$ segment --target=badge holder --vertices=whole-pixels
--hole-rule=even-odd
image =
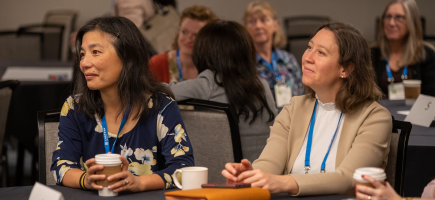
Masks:
[[[277,80],[277,85],[276,83],[274,87],[275,97],[276,103],[278,108],[285,106],[290,104],[290,100],[292,96],[292,89],[284,82],[286,81],[281,81]]]
[[[402,82],[400,83],[394,83],[394,79],[392,78],[388,78],[388,80],[390,83],[388,86],[388,94],[389,100],[403,100],[405,99],[404,86]]]

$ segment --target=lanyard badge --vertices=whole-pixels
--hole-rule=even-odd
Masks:
[[[128,107],[125,112],[119,128],[117,136],[113,144],[111,149],[110,150],[109,143],[109,139],[107,127],[106,117],[104,116],[103,115],[102,122],[103,135],[105,151],[107,153],[109,152],[114,153],[114,149],[115,145],[120,133],[126,122],[129,114],[130,112],[130,107]]]
[[[311,152],[312,140],[315,122],[318,100],[316,98],[316,100],[312,116],[310,124],[306,151],[305,160],[304,164],[305,174],[308,174],[308,171],[311,169],[310,164],[310,156]],[[321,171],[319,172],[323,173],[325,172],[326,162],[327,159],[331,148],[333,143],[341,121],[343,113],[341,113],[340,116],[336,129],[332,138],[325,156],[321,165]]]
[[[388,86],[388,96],[389,100],[401,100],[405,99],[404,89],[404,85],[401,83],[394,83],[394,77],[392,76],[392,72],[390,67],[388,59],[385,59],[385,60],[387,64],[386,65],[387,79],[390,84]],[[408,78],[407,75],[408,68],[406,65],[404,68],[401,76],[402,80],[404,80]]]

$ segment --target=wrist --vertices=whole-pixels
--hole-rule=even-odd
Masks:
[[[281,192],[286,192],[292,195],[295,195],[299,193],[299,187],[297,183],[294,178],[290,175],[284,175],[283,177],[286,179],[284,191]]]

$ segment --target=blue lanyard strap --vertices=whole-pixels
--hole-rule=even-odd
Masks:
[[[179,49],[177,49],[176,52],[176,58],[177,66],[179,73],[179,80],[180,82],[183,81],[182,69],[181,60],[179,54]]]
[[[259,55],[257,53],[257,55],[262,61],[263,62],[265,63],[268,68],[269,69],[273,71],[275,75],[277,80],[280,81],[282,81],[281,76],[279,73],[278,68],[276,57],[276,55],[275,51],[272,51],[272,63],[270,63],[263,58]]]
[[[129,114],[130,112],[130,107],[128,107],[125,112],[119,128],[117,136],[112,146],[111,150],[110,151],[109,143],[109,139],[107,127],[106,117],[104,116],[103,115],[102,121],[102,125],[104,142],[105,152],[107,153],[109,152],[114,153],[114,149],[115,145],[120,133],[126,122]]]
[[[387,78],[388,82],[394,83],[394,77],[392,76],[392,72],[390,67],[388,58],[385,59],[385,60],[387,64],[386,65],[386,69],[388,80]],[[401,76],[402,80],[409,78],[407,76],[408,67],[406,65],[404,68]]]
[[[316,98],[316,100],[312,116],[310,124],[309,132],[308,136],[306,152],[305,159],[305,163],[304,167],[305,171],[305,174],[308,174],[308,172],[311,168],[310,167],[310,158],[312,142],[313,133],[314,129],[316,112],[317,108],[318,101]],[[343,113],[341,113],[339,119],[336,129],[332,138],[325,156],[322,163],[321,168],[321,173],[324,173],[325,171],[326,161],[329,155],[329,153],[335,138],[342,118]]]

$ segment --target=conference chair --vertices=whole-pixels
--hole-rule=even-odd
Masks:
[[[181,114],[186,128],[186,132],[193,148],[194,157],[196,166],[203,166],[208,168],[208,182],[225,182],[225,178],[221,175],[226,163],[233,162],[240,162],[242,158],[242,154],[241,143],[238,125],[238,119],[234,111],[230,108],[228,104],[196,99],[190,99],[183,101],[177,103],[180,105],[189,105],[194,107],[194,109],[180,109]]]
[[[37,117],[39,136],[39,143],[38,147],[39,161],[38,167],[39,171],[39,182],[43,184],[50,185],[55,185],[56,183],[54,176],[50,169],[52,161],[52,155],[55,150],[57,146],[58,140],[58,130],[60,115],[60,110],[50,110],[48,111],[40,111],[37,113]]]
[[[8,166],[6,149],[4,145],[3,146],[4,142],[5,135],[6,125],[10,102],[14,88],[20,84],[20,82],[16,80],[7,80],[9,81],[4,81],[0,82],[0,174],[2,178],[0,181],[0,186],[2,186],[6,187],[8,182]]]
[[[0,61],[12,61],[16,60],[25,61],[36,61],[40,60],[43,56],[43,35],[40,33],[32,33],[12,31],[2,31],[0,34]]]
[[[301,60],[302,56],[306,49],[308,43],[311,38],[320,25],[330,20],[330,18],[326,16],[295,16],[289,17],[284,18],[284,26],[288,41],[286,49],[295,56],[299,64],[301,64]]]
[[[385,170],[387,176],[387,180],[399,195],[404,196],[404,183],[407,149],[409,138],[410,132],[411,134],[412,124],[409,122],[401,121],[393,119],[393,128],[391,137],[390,142],[390,151],[388,157],[388,163]]]

